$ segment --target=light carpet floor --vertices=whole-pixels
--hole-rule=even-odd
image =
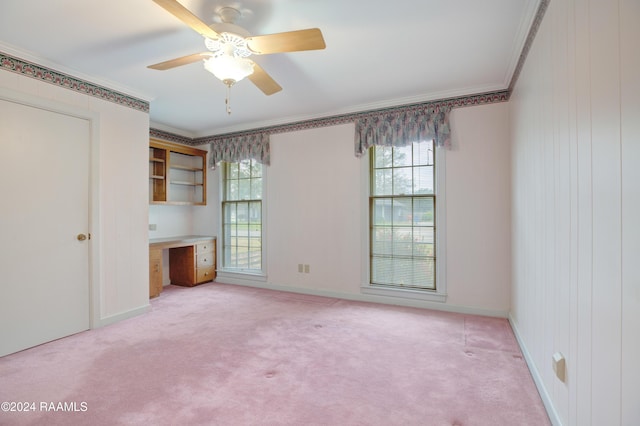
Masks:
[[[549,425],[549,420],[508,322],[502,319],[381,305],[212,283],[190,288],[168,286],[159,298],[152,300],[150,313],[99,329],[91,330],[0,358],[0,401],[28,404],[35,409],[27,412],[0,412],[1,425],[457,425],[500,426]]]

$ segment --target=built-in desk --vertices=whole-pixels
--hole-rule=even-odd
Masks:
[[[189,235],[164,238],[149,239],[150,281],[149,287],[151,298],[157,296],[161,293],[163,285],[163,250],[169,250],[169,273],[171,284],[183,286],[194,286],[206,282],[214,280],[216,276],[216,237],[210,236]]]

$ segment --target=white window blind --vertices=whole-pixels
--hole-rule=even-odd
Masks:
[[[371,191],[369,199],[370,223],[370,285],[376,286],[413,289],[436,290],[436,272],[435,239],[436,225],[435,209],[436,197],[434,181],[435,170],[434,142],[430,140],[410,144],[405,146],[376,146],[372,148],[371,169]]]

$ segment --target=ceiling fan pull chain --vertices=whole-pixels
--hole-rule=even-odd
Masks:
[[[229,115],[231,114],[230,99],[230,92],[231,86],[229,83],[227,86],[227,96],[225,100],[227,114]]]

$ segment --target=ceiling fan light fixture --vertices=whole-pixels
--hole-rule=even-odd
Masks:
[[[217,57],[210,57],[204,61],[204,65],[205,69],[213,74],[217,78],[229,86],[245,78],[253,73],[253,62],[247,59],[226,55],[222,55]]]

